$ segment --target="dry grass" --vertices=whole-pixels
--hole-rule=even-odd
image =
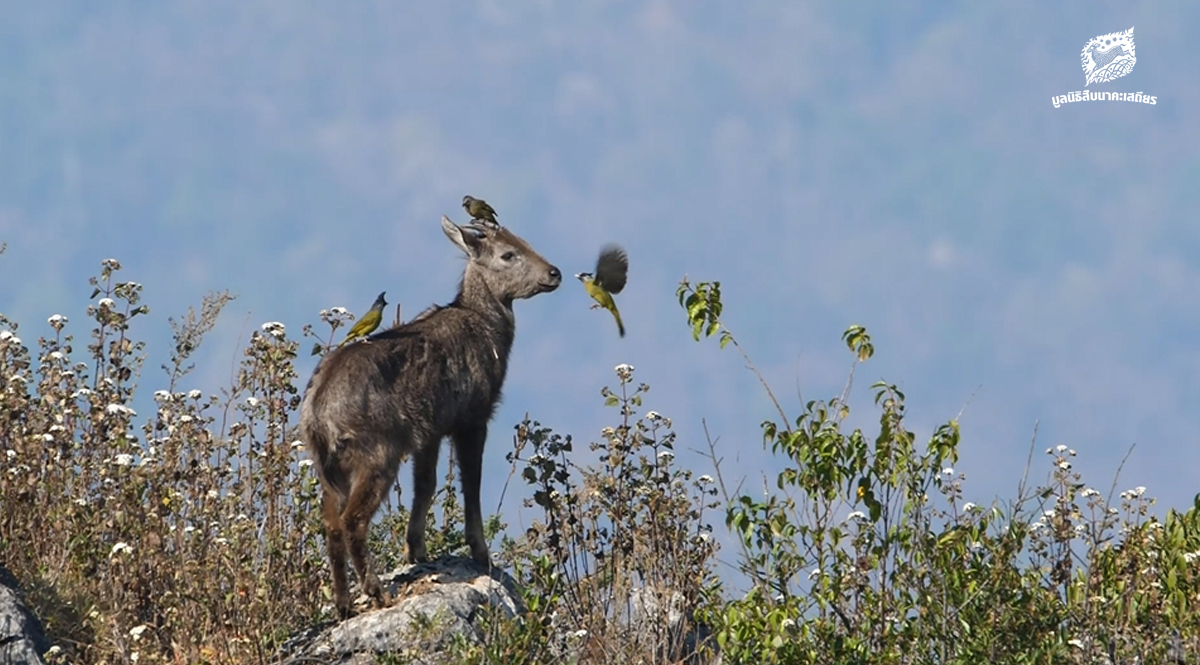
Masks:
[[[893,385],[876,385],[879,433],[843,430],[847,395],[805,405],[799,416],[764,424],[764,443],[774,451],[776,482],[757,496],[729,488],[714,449],[712,475],[697,476],[675,463],[676,437],[668,417],[642,408],[648,386],[633,382],[633,367],[619,366],[616,389],[602,393],[615,421],[590,448],[600,456],[597,465],[578,464],[572,440],[528,419],[517,426],[510,461],[536,523],[524,534],[507,533],[499,553],[523,586],[529,614],[517,622],[488,617],[484,645],[458,644],[462,663],[670,663],[677,640],[659,620],[635,628],[634,589],[666,590],[710,629],[729,663],[1021,663],[1164,662],[1180,649],[1195,658],[1200,627],[1200,507],[1153,518],[1145,491],[1094,490],[1073,469],[1074,450],[1050,448],[1046,482],[1025,484],[1014,501],[979,507],[966,501],[965,477],[945,470],[958,460],[959,424],[951,420],[921,445],[905,427],[905,398]],[[17,323],[0,317],[0,561],[14,571],[60,652],[58,660],[75,663],[267,663],[283,638],[332,614],[316,480],[294,432],[299,396],[294,362],[299,345],[279,323],[266,323],[250,337],[234,382],[217,395],[182,389],[191,358],[231,297],[214,293],[172,325],[174,345],[151,415],[132,410],[147,351],[134,333],[144,315],[140,284],[118,280],[120,265],[109,259],[94,280],[86,345],[77,349],[71,322],[56,314],[35,343],[20,339]],[[683,284],[679,293],[695,336],[716,334],[742,351],[722,322],[718,286]],[[432,556],[464,547],[456,482],[447,476],[428,535]],[[385,510],[372,528],[370,552],[384,570],[400,563],[406,510]],[[749,592],[733,598],[715,571],[714,519],[729,528]],[[326,350],[350,315],[336,307],[319,315],[329,331],[313,350]],[[865,330],[854,326],[845,337],[857,363],[869,359],[874,349]],[[493,516],[487,537],[505,532]]]

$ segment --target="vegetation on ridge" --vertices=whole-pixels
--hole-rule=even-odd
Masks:
[[[574,440],[528,418],[515,426],[510,487],[539,518],[524,534],[491,519],[486,535],[502,537],[498,555],[523,585],[529,615],[510,623],[491,616],[483,643],[457,645],[462,662],[560,663],[563,645],[581,662],[672,662],[665,630],[628,630],[633,589],[667,590],[707,628],[706,649],[719,646],[727,663],[1017,663],[1166,662],[1180,652],[1200,659],[1200,504],[1155,519],[1143,487],[1117,493],[1085,481],[1072,467],[1077,452],[1063,445],[1045,449],[1046,481],[1026,482],[1013,500],[984,506],[967,501],[966,479],[955,470],[962,432],[952,419],[922,442],[907,428],[905,395],[886,381],[873,385],[878,431],[847,428],[848,393],[803,405],[793,415],[770,394],[779,417],[761,424],[764,444],[774,454],[775,485],[753,494],[722,472],[720,452],[708,441],[685,443],[710,452],[712,468],[700,474],[675,462],[678,442],[669,416],[647,409],[649,385],[634,381],[634,367],[620,365],[615,387],[601,392],[614,420],[589,447],[600,455],[595,465],[575,461]],[[131,408],[147,353],[136,326],[149,313],[136,282],[119,280],[119,262],[105,260],[86,314],[91,330],[80,351],[67,316],[54,315],[37,341],[22,341],[17,323],[0,316],[0,561],[14,572],[57,647],[50,659],[75,663],[266,663],[289,634],[333,615],[315,479],[295,432],[299,394],[294,363],[299,345],[279,323],[266,323],[250,337],[234,382],[216,395],[181,389],[193,355],[232,296],[214,293],[172,325],[174,344],[152,415]],[[747,356],[724,321],[719,284],[682,282],[678,294],[695,339],[713,336]],[[448,477],[427,530],[432,557],[463,549],[462,511],[453,479]],[[402,507],[387,509],[373,527],[371,551],[381,567],[400,562],[406,513]],[[749,579],[750,591],[734,595],[716,573],[718,531],[727,528],[734,548],[721,554]],[[875,353],[868,331],[854,325],[845,334],[852,369]],[[337,308],[320,314],[331,334],[350,317]],[[1027,476],[1041,468],[1032,453]]]

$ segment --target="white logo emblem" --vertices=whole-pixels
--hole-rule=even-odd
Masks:
[[[1131,72],[1136,63],[1133,26],[1129,30],[1098,36],[1086,43],[1081,55],[1081,62],[1086,81],[1085,86],[1095,83],[1105,83],[1126,75]]]

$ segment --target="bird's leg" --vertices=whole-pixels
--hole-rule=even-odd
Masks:
[[[598,303],[590,305],[590,309],[597,309],[603,307]]]

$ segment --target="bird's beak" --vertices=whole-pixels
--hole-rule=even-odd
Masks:
[[[574,276],[575,278],[580,280],[581,281],[583,280],[584,274],[582,273],[576,273]]]

